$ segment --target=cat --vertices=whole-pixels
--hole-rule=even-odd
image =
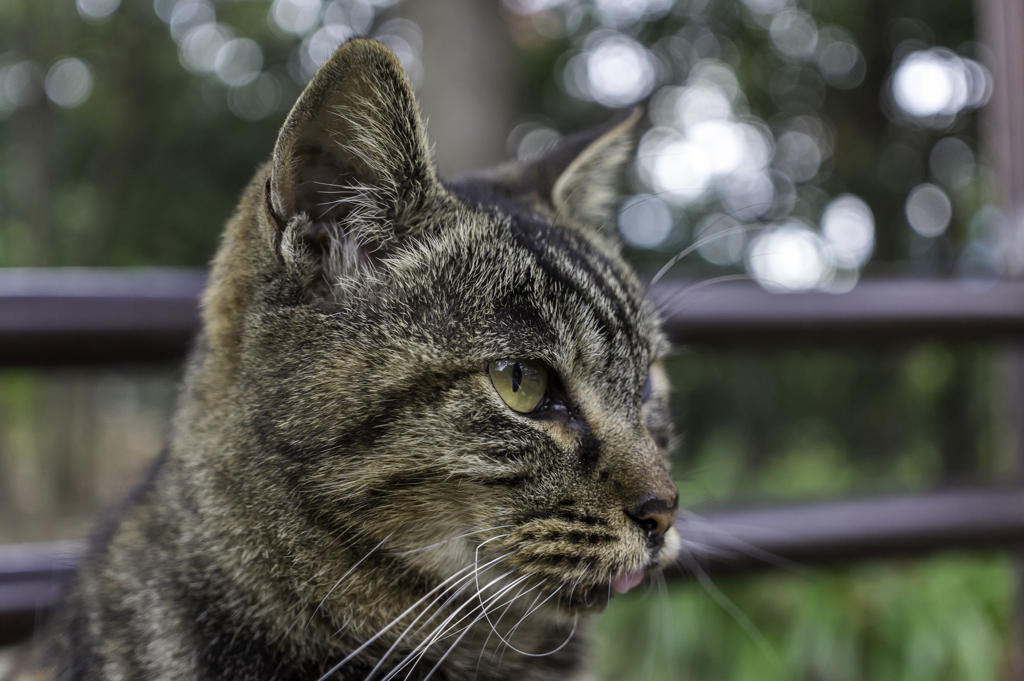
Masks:
[[[132,497],[94,540],[54,622],[48,672],[54,679],[588,679],[587,620],[611,598],[673,562],[681,544],[674,523],[679,496],[668,472],[672,435],[662,359],[669,346],[643,288],[608,232],[624,171],[635,149],[637,114],[567,138],[540,159],[525,165],[513,162],[443,182],[436,177],[414,93],[397,59],[380,43],[356,38],[343,44],[314,77],[285,120],[270,161],[258,170],[226,228],[202,302],[203,327],[190,356],[167,450]]]

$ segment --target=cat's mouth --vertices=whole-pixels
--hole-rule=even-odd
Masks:
[[[544,570],[534,572],[529,565],[522,565],[516,570],[516,574],[531,573],[533,578],[528,581],[542,594],[539,598],[544,604],[551,605],[551,609],[562,616],[570,616],[591,614],[603,611],[612,598],[626,593],[641,585],[647,578],[662,570],[662,565],[655,563],[639,568],[614,571],[585,570],[581,573],[554,575]]]
[[[640,585],[648,575],[656,572],[658,568],[649,567],[612,574],[600,582],[583,587],[577,584],[558,600],[559,607],[573,615],[591,614],[602,611],[616,594],[624,594]]]
[[[512,574],[526,579],[532,593],[542,593],[541,600],[561,610],[561,614],[584,614],[602,610],[613,597],[627,593],[638,587],[649,577],[656,574],[675,560],[680,544],[676,530],[670,529],[655,546],[636,537],[620,538],[611,531],[590,529],[548,529],[535,527],[521,529],[508,538],[506,546],[510,551],[502,562],[512,568]]]
[[[626,593],[637,585],[644,579],[645,572],[642,568],[631,572],[624,573],[610,580],[610,587],[616,592],[622,594]]]

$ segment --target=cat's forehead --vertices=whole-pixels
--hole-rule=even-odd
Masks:
[[[459,206],[448,221],[454,237],[468,247],[474,260],[485,264],[481,274],[469,289],[472,296],[490,301],[492,329],[496,343],[521,344],[525,351],[530,345],[545,345],[562,353],[578,353],[581,344],[592,350],[600,348],[605,360],[645,367],[660,353],[665,342],[657,316],[645,296],[645,289],[620,255],[616,244],[592,227],[562,224],[525,203],[475,193],[460,196]]]

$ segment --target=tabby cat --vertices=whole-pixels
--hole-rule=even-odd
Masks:
[[[586,679],[586,617],[675,559],[680,541],[674,526],[678,493],[668,474],[669,427],[665,376],[658,363],[668,345],[642,287],[607,233],[623,168],[635,149],[634,118],[568,138],[538,162],[503,166],[442,183],[435,173],[413,91],[396,58],[379,43],[357,38],[341,46],[305,89],[281,130],[271,161],[258,171],[226,229],[202,303],[203,328],[191,355],[168,450],[88,554],[55,623],[51,668],[56,679]]]

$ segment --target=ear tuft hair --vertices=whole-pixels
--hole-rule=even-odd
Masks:
[[[292,109],[281,130],[273,155],[267,200],[268,210],[281,233],[273,238],[283,258],[299,258],[304,252],[312,255],[317,272],[313,278],[333,287],[336,279],[357,274],[379,258],[393,242],[416,230],[414,215],[435,196],[439,185],[431,162],[423,125],[412,88],[397,58],[384,45],[367,39],[354,39],[344,43],[320,69]]]

